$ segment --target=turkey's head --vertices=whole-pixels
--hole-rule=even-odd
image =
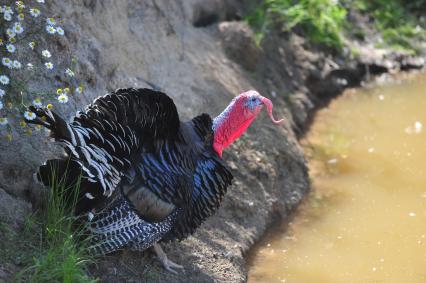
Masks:
[[[274,118],[272,113],[273,105],[270,100],[262,96],[257,91],[251,90],[241,94],[234,98],[225,110],[213,120],[214,142],[213,146],[216,152],[222,157],[222,151],[242,135],[257,116],[264,105],[270,118],[274,124],[280,124],[285,119],[277,120]]]

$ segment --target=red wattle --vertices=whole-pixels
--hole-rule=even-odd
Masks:
[[[220,157],[222,158],[223,148],[221,144],[214,142],[213,144],[213,148],[219,156]]]

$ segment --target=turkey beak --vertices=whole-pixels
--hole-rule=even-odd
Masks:
[[[274,117],[272,112],[273,106],[272,102],[268,99],[264,97],[262,97],[261,100],[262,102],[265,106],[267,111],[270,118],[274,124],[279,124],[284,121],[284,119],[276,120]]]

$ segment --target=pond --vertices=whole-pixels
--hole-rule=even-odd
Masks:
[[[358,89],[348,90],[325,109],[318,112],[312,126],[303,143],[308,157],[312,190],[291,220],[270,231],[256,248],[249,263],[249,282],[322,283],[379,282],[413,282],[426,283],[426,74],[406,74],[387,80],[383,79],[373,85]]]

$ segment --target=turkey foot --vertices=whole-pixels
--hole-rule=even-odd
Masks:
[[[159,244],[154,244],[153,246],[156,253],[159,259],[162,263],[164,268],[168,271],[174,274],[178,274],[176,270],[173,269],[184,269],[184,267],[175,263],[168,259],[167,255],[166,254],[163,250]]]

